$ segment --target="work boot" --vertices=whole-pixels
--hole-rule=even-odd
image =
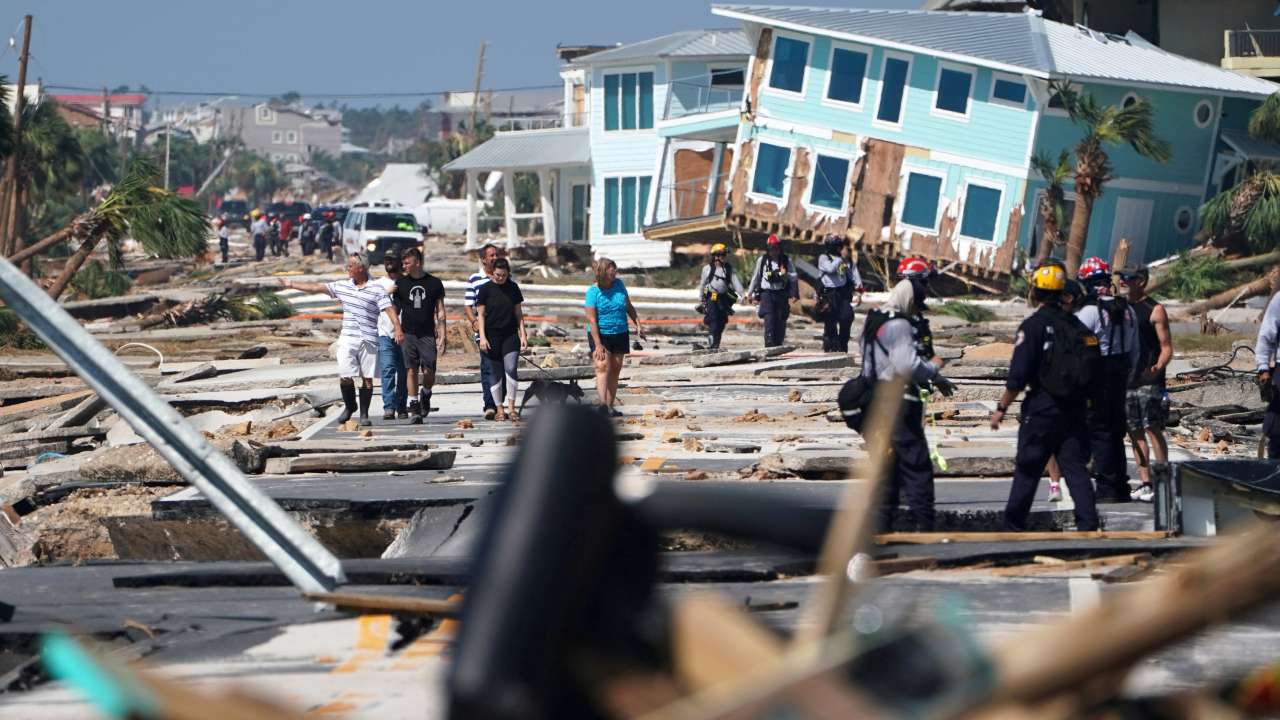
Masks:
[[[363,427],[367,427],[372,425],[369,416],[369,410],[372,398],[372,388],[361,387],[359,390],[359,425]]]
[[[342,397],[345,406],[344,411],[337,417],[337,424],[340,425],[347,422],[356,411],[357,407],[356,400],[356,393],[354,385],[342,383],[340,386]]]
[[[410,424],[422,424],[423,418],[421,407],[419,399],[416,397],[409,402],[409,411],[411,415]]]
[[[429,416],[431,409],[431,392],[423,389],[419,389],[420,403],[420,410],[423,417]]]

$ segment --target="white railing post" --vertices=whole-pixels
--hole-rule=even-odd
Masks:
[[[472,170],[465,170],[465,187],[467,206],[466,250],[475,250],[478,246],[478,234],[477,229],[478,221],[477,214],[478,210],[477,201],[478,193],[476,171]]]

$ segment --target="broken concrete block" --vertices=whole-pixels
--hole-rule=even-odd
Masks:
[[[704,354],[693,357],[690,362],[693,368],[703,368],[750,362],[756,362],[795,351],[795,346],[778,346],[774,347],[735,351],[723,351]]]
[[[465,438],[465,434],[461,432],[448,432],[444,434],[444,439],[461,439]]]
[[[714,441],[703,443],[703,450],[707,452],[720,453],[746,454],[760,452],[761,447],[756,444],[745,442]]]
[[[411,451],[371,452],[363,453],[319,453],[287,458],[272,458],[267,461],[266,472],[273,474],[288,474],[330,472],[374,472],[390,470],[444,470],[452,467],[457,453],[452,450],[417,450]]]
[[[217,375],[218,371],[214,364],[210,363],[203,363],[177,374],[168,380],[168,383],[173,384],[196,380],[211,378]]]
[[[695,437],[684,437],[682,443],[683,450],[694,452],[701,451],[703,448],[703,444]]]
[[[55,429],[83,425],[87,424],[100,412],[107,407],[107,402],[95,394],[78,403],[47,426],[46,429]]]
[[[1011,343],[992,342],[980,345],[969,346],[964,349],[962,357],[966,363],[979,360],[992,360],[1006,363],[1011,359],[1014,347]]]

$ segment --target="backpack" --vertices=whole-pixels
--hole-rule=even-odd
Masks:
[[[1046,313],[1047,326],[1045,330],[1049,338],[1048,347],[1039,372],[1039,387],[1054,397],[1062,399],[1073,397],[1089,389],[1102,357],[1098,338],[1075,317],[1064,313]]]
[[[875,356],[873,352],[865,354],[864,362],[871,362],[871,376],[867,377],[861,374],[847,381],[838,393],[837,402],[846,426],[858,433],[862,433],[863,424],[879,383],[875,366]],[[884,347],[876,337],[879,329],[888,321],[897,317],[896,313],[890,313],[878,309],[868,311],[862,335],[862,345],[875,344],[885,351]]]

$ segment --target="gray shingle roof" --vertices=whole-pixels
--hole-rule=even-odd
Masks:
[[[743,29],[728,29],[688,30],[629,44],[579,57],[574,61],[573,65],[589,65],[603,63],[612,63],[652,58],[684,57],[749,56],[754,51]]]
[[[1223,129],[1220,135],[1221,139],[1238,152],[1252,160],[1280,160],[1280,146],[1266,141],[1255,139],[1244,130]]]
[[[1280,89],[1278,85],[1161,50],[1135,35],[1116,37],[1046,20],[1036,13],[932,12],[933,11],[736,5],[713,5],[713,14],[902,48],[1044,78],[1101,79],[1113,81],[1210,90],[1236,95],[1266,96]]]
[[[588,164],[590,160],[589,134],[587,128],[572,128],[501,133],[444,166],[447,171],[475,170],[479,171],[500,170],[516,170]]]

